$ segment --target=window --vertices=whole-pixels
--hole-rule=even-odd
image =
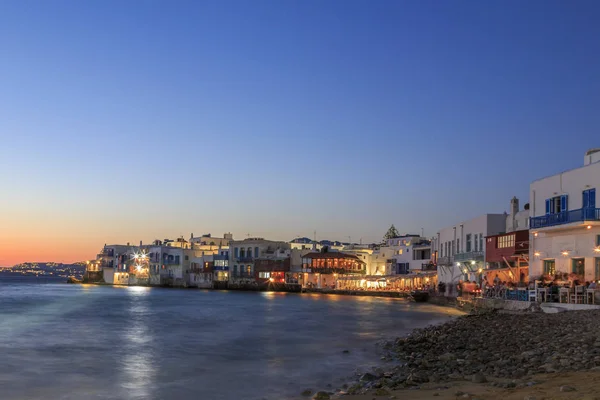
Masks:
[[[270,277],[270,272],[259,272],[259,278],[264,279],[269,279]]]
[[[590,189],[583,191],[583,200],[582,202],[583,208],[595,208],[595,197],[596,199],[595,193],[595,189]]]
[[[466,237],[466,253],[471,252],[471,234],[467,234]]]
[[[576,259],[572,259],[572,272],[583,277],[585,274],[585,259],[583,258],[578,258]]]
[[[479,235],[479,245],[480,251],[484,252],[483,243],[483,235],[481,232]]]
[[[556,196],[552,198],[546,200],[546,215],[555,214],[562,212],[566,212],[568,209],[568,195],[563,195],[561,196]]]
[[[596,245],[597,247],[600,246],[600,235],[596,235]]]
[[[185,257],[186,262],[187,261],[189,260],[189,256],[187,254]]]
[[[246,268],[246,274],[249,275],[252,273],[252,266],[250,265],[249,264]]]
[[[474,251],[477,252],[478,250],[478,234],[475,234],[474,237]]]
[[[457,253],[461,253],[460,244],[460,243],[459,239],[456,239],[457,244],[456,248],[457,246]]]
[[[550,275],[554,275],[556,274],[555,261],[554,259],[549,259],[551,260],[544,260],[544,274]]]
[[[399,250],[398,251],[398,255],[402,255],[403,254],[403,250],[401,249]]]
[[[235,258],[238,258],[239,256],[239,248],[236,247],[234,250]]]
[[[497,243],[497,248],[506,248],[515,247],[515,235],[508,235],[506,236],[501,236],[497,238],[498,242]]]
[[[238,271],[238,266],[236,265],[234,265],[233,272],[234,275],[237,275]]]
[[[254,257],[257,258],[259,257],[259,249],[260,248],[256,247],[254,249]]]
[[[597,281],[600,280],[600,258],[596,258],[594,259],[595,267],[595,278],[593,278]]]
[[[452,255],[457,254],[455,253],[456,251],[456,243],[454,239],[452,242]]]

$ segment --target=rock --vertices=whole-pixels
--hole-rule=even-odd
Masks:
[[[377,376],[374,375],[370,373],[366,373],[361,376],[360,381],[364,381],[366,382],[373,381],[377,379]]]
[[[307,389],[303,391],[302,390],[301,395],[306,397],[310,396],[313,392],[312,389]]]
[[[373,393],[377,396],[386,396],[390,395],[390,392],[384,388],[379,388]]]
[[[575,388],[570,386],[565,385],[560,387],[560,392],[573,392],[577,390]]]
[[[342,353],[347,354],[351,353],[350,352],[350,351],[346,349],[347,350],[343,350]]]
[[[472,376],[472,382],[477,384],[486,383],[487,381],[487,380],[484,374],[480,373],[477,373]]]
[[[525,395],[524,400],[535,400],[537,399],[533,396],[526,396]]]
[[[330,400],[330,396],[328,392],[323,391],[319,391],[314,395],[312,399],[315,400]]]
[[[441,395],[437,392],[436,392],[432,394],[434,395],[433,396],[437,397]]]

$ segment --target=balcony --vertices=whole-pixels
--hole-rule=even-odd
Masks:
[[[180,261],[178,260],[170,260],[166,259],[168,260],[163,260],[162,263],[164,265],[179,265],[180,263]]]
[[[449,256],[445,256],[447,257],[439,257],[438,260],[438,265],[451,265],[453,262],[453,257]]]
[[[454,261],[458,262],[477,261],[483,261],[484,259],[484,253],[481,251],[470,251],[472,252],[467,252],[455,254],[454,257]]]
[[[234,259],[238,262],[245,263],[251,263],[253,261],[253,257],[251,256],[245,256],[243,257],[237,257]]]
[[[435,264],[431,263],[422,263],[421,268],[422,271],[435,271],[437,270],[437,266]]]
[[[571,210],[553,214],[546,215],[538,217],[530,217],[530,229],[536,229],[567,224],[589,221],[600,221],[600,208],[583,208],[581,209]]]

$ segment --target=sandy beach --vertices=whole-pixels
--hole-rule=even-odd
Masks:
[[[378,396],[374,389],[363,395],[353,395],[343,396],[342,399],[353,400],[391,399],[389,398],[422,400],[427,399],[454,400],[460,399],[501,400],[542,400],[567,399],[600,400],[600,371],[590,371],[587,372],[544,374],[532,376],[528,380],[532,386],[517,387],[505,389],[492,386],[488,383],[482,384],[476,384],[464,381],[439,384],[425,384],[419,389],[388,390],[389,394]],[[567,386],[575,391],[560,391],[569,390]]]

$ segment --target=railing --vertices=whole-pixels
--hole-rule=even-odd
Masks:
[[[481,251],[470,251],[472,252],[467,252],[455,254],[454,257],[454,261],[458,262],[473,261],[483,261],[484,257],[484,253]]]
[[[438,260],[438,265],[449,265],[453,263],[453,257],[449,256],[444,256],[446,257],[439,257]]]
[[[165,259],[167,260],[163,260],[162,263],[164,265],[179,265],[180,263],[180,261],[178,260],[171,260]]]
[[[583,208],[579,209],[561,212],[555,214],[551,214],[538,217],[530,217],[530,229],[542,228],[547,227],[554,226],[576,222],[591,221],[600,221],[600,208]]]
[[[230,276],[235,279],[247,279],[254,278],[254,274],[242,273],[237,272],[239,273],[234,273]]]
[[[421,268],[422,271],[436,271],[437,269],[437,265],[430,263],[422,263]]]
[[[251,262],[253,261],[253,257],[251,256],[246,256],[242,257],[235,257],[236,261],[244,263]]]

